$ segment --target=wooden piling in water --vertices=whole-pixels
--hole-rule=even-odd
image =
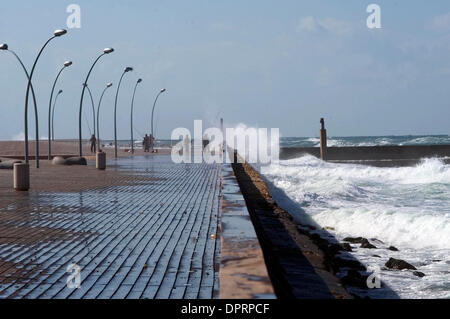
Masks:
[[[326,161],[327,159],[327,132],[325,128],[325,122],[323,118],[320,121],[321,125],[320,136],[320,156],[323,161]]]

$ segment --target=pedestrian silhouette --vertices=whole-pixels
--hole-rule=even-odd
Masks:
[[[96,135],[92,135],[90,139],[90,147],[91,153],[95,153],[96,151],[96,144],[97,140],[95,136]]]
[[[146,133],[143,139],[143,143],[142,141],[144,152],[149,152],[149,138],[147,134]]]

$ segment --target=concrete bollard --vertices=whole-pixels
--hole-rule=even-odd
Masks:
[[[30,187],[30,179],[29,168],[29,164],[25,163],[15,163],[13,168],[14,174],[14,189],[17,191],[28,191]]]
[[[323,118],[322,118],[320,122],[321,123],[320,138],[320,155],[322,160],[325,161],[327,160],[327,132],[325,128],[325,122]]]
[[[100,170],[105,170],[106,168],[106,153],[104,152],[97,152],[96,155],[96,168]]]

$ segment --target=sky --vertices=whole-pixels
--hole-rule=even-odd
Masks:
[[[339,136],[449,134],[450,24],[450,2],[446,0],[377,0],[369,1],[305,0],[189,1],[119,0],[56,0],[26,1],[0,1],[0,43],[7,43],[22,59],[27,67],[31,67],[40,48],[56,29],[67,28],[67,7],[74,3],[81,7],[81,28],[68,29],[68,34],[51,42],[40,58],[33,78],[38,104],[40,136],[47,137],[48,108],[51,88],[58,71],[66,60],[73,60],[73,65],[63,72],[56,88],[65,91],[59,98],[55,114],[55,138],[78,138],[78,115],[82,84],[92,63],[105,47],[113,47],[115,52],[102,58],[96,66],[89,81],[96,105],[106,83],[113,82],[114,86],[105,94],[100,115],[102,139],[113,139],[114,99],[119,79],[125,66],[134,66],[134,72],[125,75],[118,97],[118,139],[130,139],[130,111],[133,89],[138,77],[143,79],[136,93],[135,106],[135,137],[150,131],[150,117],[154,98],[161,88],[167,89],[158,102],[155,118],[157,138],[169,138],[174,128],[183,127],[193,130],[194,120],[204,120],[204,127],[218,127],[221,117],[230,128],[242,123],[250,127],[279,128],[282,136],[318,136],[320,118],[324,116],[330,136]],[[0,51],[0,140],[16,139],[23,133],[26,78],[17,61],[7,52]],[[373,2],[381,7],[381,29],[368,29],[366,8]],[[87,138],[92,128],[92,108],[87,95],[84,102],[83,137]],[[30,103],[30,138],[34,136],[34,117]]]

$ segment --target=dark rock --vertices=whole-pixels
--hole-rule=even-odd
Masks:
[[[384,242],[376,238],[372,238],[369,240],[376,242],[383,244],[384,244]]]
[[[344,238],[343,241],[348,242],[355,244],[361,244],[365,241],[367,241],[367,239],[362,237],[358,237],[354,238],[350,237],[346,237],[348,238]]]
[[[381,256],[377,255],[372,255],[372,257],[379,258],[381,258]]]
[[[338,244],[343,248],[341,249],[348,252],[352,252],[353,251],[351,245],[347,243],[342,243]]]
[[[341,279],[342,283],[348,286],[351,286],[359,288],[368,288],[367,286],[367,282],[368,276],[366,276],[362,275],[359,271],[355,270],[349,270],[346,276],[345,276]]]
[[[360,248],[371,249],[376,249],[377,247],[373,245],[366,239],[361,243],[361,244]]]
[[[416,276],[421,278],[427,276],[423,273],[418,271],[414,271],[413,274]]]
[[[311,234],[310,237],[313,241],[320,249],[324,251],[328,251],[329,247],[329,243],[326,239],[322,238],[319,234]]]
[[[414,266],[406,262],[407,261],[391,258],[390,258],[388,262],[384,265],[390,269],[394,269],[401,270],[406,269],[413,270],[417,270]]]
[[[365,266],[361,264],[358,260],[354,259],[345,259],[341,258],[337,257],[339,258],[334,258],[332,261],[332,265],[335,272],[338,272],[340,268],[350,268],[356,270],[366,270]]]
[[[72,158],[67,158],[66,160],[69,166],[70,165],[77,165],[86,166],[87,164],[87,160],[83,157],[70,157]]]
[[[78,165],[86,166],[87,164],[87,162],[85,158],[83,157],[73,157],[65,159],[62,157],[58,157],[55,157],[52,162],[53,165],[63,165],[67,166]]]
[[[16,160],[11,160],[13,161],[9,161],[1,162],[0,165],[0,169],[7,169],[9,170],[14,168],[14,164],[18,163],[22,163],[22,161]]]
[[[339,244],[334,243],[329,245],[328,246],[326,249],[326,253],[328,253],[332,255],[335,255],[340,252],[343,251],[351,252],[352,250],[351,246],[347,243],[337,243]]]
[[[388,249],[392,251],[398,251],[400,250],[395,247],[394,246],[390,246]]]

